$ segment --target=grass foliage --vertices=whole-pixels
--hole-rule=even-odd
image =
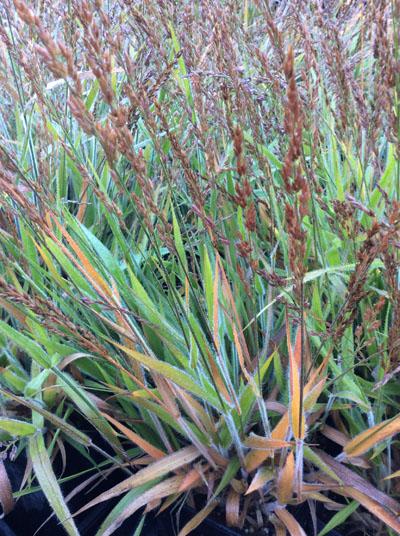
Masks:
[[[80,510],[119,495],[120,499],[97,534],[110,536],[133,512],[187,502],[199,512],[178,534],[185,536],[217,507],[224,510],[229,527],[266,526],[278,534],[305,535],[290,506],[306,501],[314,514],[318,503],[335,512],[328,527],[361,524],[364,534],[399,534],[399,445],[400,297],[399,282],[400,208],[399,3],[388,0],[177,1],[87,0],[47,1],[3,0],[0,7],[0,308],[0,420],[2,459],[27,449],[32,462],[25,475],[24,493],[40,486],[69,536],[79,534],[53,466],[55,456],[64,456],[66,441],[89,457],[95,449],[103,454],[102,470],[119,467],[126,471],[120,482]],[[2,460],[0,472],[4,485],[0,497],[5,513],[12,509],[13,498]],[[97,435],[78,429],[82,418]]]

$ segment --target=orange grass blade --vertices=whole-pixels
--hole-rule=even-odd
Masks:
[[[239,341],[238,334],[234,323],[232,323],[233,335],[236,349],[238,353],[239,361],[243,374],[250,385],[256,397],[259,397],[260,395],[258,387],[247,371],[245,366],[244,361],[241,345]]]
[[[289,379],[290,383],[290,406],[289,404],[290,411],[291,423],[293,435],[296,440],[304,439],[305,435],[305,425],[304,410],[301,398],[300,377],[299,368],[297,364],[301,356],[295,356],[292,350],[290,339],[289,320],[287,312],[286,314],[287,344],[288,348],[290,368],[290,375]]]
[[[218,252],[217,254],[217,259],[219,264],[222,280],[223,287],[226,292],[228,296],[232,311],[236,320],[237,325],[239,329],[241,341],[243,344],[243,348],[246,355],[246,361],[249,366],[251,366],[251,360],[244,337],[243,336],[243,332],[235,304],[235,302],[224,270]]]
[[[143,513],[144,514],[148,513],[150,511],[155,508],[160,504],[161,500],[162,499],[158,498],[151,502],[148,502]]]
[[[117,428],[129,438],[132,442],[136,444],[145,452],[157,460],[163,458],[167,456],[167,454],[152,445],[133,431],[125,426],[115,419],[106,413],[100,411],[101,415],[103,416]]]
[[[0,502],[2,509],[2,516],[8,514],[12,510],[14,506],[14,502],[11,485],[8,476],[7,472],[5,468],[3,460],[0,460]]]
[[[352,457],[361,455],[376,445],[381,441],[392,435],[396,434],[400,432],[400,416],[393,419],[385,421],[366,430],[358,435],[353,439],[344,447],[344,451],[347,457]]]
[[[278,503],[281,505],[285,505],[289,502],[293,495],[293,490],[295,475],[295,461],[293,452],[289,451],[285,464],[282,470],[279,478],[278,487]]]
[[[316,492],[327,491],[332,490],[332,485],[327,484],[313,483],[303,483],[302,488],[303,493]],[[336,482],[335,485],[337,485]]]
[[[203,479],[205,478],[204,473],[205,472],[209,469],[210,465],[208,464],[207,464],[202,468],[203,478],[198,469],[192,469],[192,470],[188,472],[183,481],[179,490],[179,492],[181,492],[194,486],[198,480],[200,485],[204,480]]]
[[[89,182],[88,180],[84,179],[82,183],[81,192],[80,194],[79,209],[76,217],[82,224],[87,207],[87,201]]]
[[[175,402],[174,398],[174,394],[171,389],[169,382],[161,375],[153,373],[153,378],[161,398],[166,406],[170,408],[170,413],[176,421],[181,415],[181,414]]]
[[[84,275],[89,277],[91,281],[97,289],[101,289],[101,294],[106,296],[112,297],[112,292],[108,284],[104,280],[92,266],[87,258],[69,234],[61,225],[53,215],[51,215],[53,220],[74,251],[81,262],[86,272],[81,267],[71,255],[71,259]],[[57,241],[60,246],[63,246],[53,234],[52,238]],[[66,249],[63,247],[64,253]]]
[[[356,489],[360,487],[358,480],[359,478],[356,474],[356,479],[355,483],[357,487],[349,485],[339,486],[334,485],[333,489],[337,494],[354,499],[398,533],[400,534],[400,522],[399,518],[400,510],[400,504],[396,501],[375,488],[366,482],[363,487],[365,492]],[[332,483],[332,479],[321,473],[320,480]]]
[[[273,456],[274,452],[271,448],[266,450],[253,450],[248,453],[245,459],[245,467],[247,472],[250,472],[255,469],[269,457]],[[289,426],[289,416],[287,411],[281,419],[275,428],[271,431],[271,439],[284,440],[288,434]]]
[[[294,355],[297,367],[298,367],[299,371],[301,367],[301,354],[302,340],[302,336],[301,323],[298,327],[295,340]],[[305,318],[305,314],[304,312],[304,316]]]
[[[243,444],[247,447],[259,449],[279,449],[294,446],[294,443],[286,441],[279,439],[268,438],[260,436],[254,435],[249,436]]]
[[[223,397],[228,403],[231,407],[234,404],[230,396],[226,387],[223,379],[221,375],[213,357],[207,346],[205,346],[206,351],[209,362],[214,380]],[[235,405],[240,412],[240,408],[238,404]]]
[[[319,380],[325,372],[332,352],[333,346],[329,349],[329,350],[327,355],[316,371],[313,372],[313,374],[307,383],[304,389],[304,392],[307,393]]]

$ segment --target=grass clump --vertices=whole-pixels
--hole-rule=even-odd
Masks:
[[[31,2],[5,0],[1,6],[0,45],[1,110],[0,139],[0,289],[2,352],[0,359],[1,439],[5,453],[27,449],[32,460],[27,487],[37,481],[68,534],[79,534],[51,462],[67,441],[80,451],[101,451],[104,469],[121,467],[128,476],[79,510],[125,493],[98,531],[98,536],[112,534],[134,511],[187,502],[199,512],[178,534],[187,534],[221,504],[229,527],[274,526],[277,533],[305,534],[289,506],[307,501],[315,514],[317,502],[337,510],[328,527],[357,522],[368,535],[400,532],[396,478],[400,470],[397,434],[400,428],[398,387],[400,310],[398,271],[400,209],[398,35],[399,12],[392,2],[241,2],[105,1]],[[77,427],[78,414],[98,433],[92,436]],[[4,511],[12,509],[12,491],[7,487]]]

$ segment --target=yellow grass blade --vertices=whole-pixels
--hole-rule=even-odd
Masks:
[[[399,470],[395,472],[390,475],[389,475],[382,480],[388,480],[394,478],[400,477],[400,470]]]
[[[318,384],[317,384],[310,390],[306,393],[305,393],[303,406],[304,404],[304,410],[308,412],[311,411],[318,399],[321,393],[327,379],[325,376]]]
[[[219,504],[217,500],[214,500],[194,516],[181,530],[177,536],[187,536],[191,532],[213,511],[215,507]]]
[[[107,337],[107,340],[115,346],[121,349],[126,353],[136,359],[146,367],[163,376],[168,380],[173,382],[181,387],[190,391],[201,399],[205,400],[212,404],[217,408],[221,408],[218,398],[204,389],[190,374],[164,361],[159,360],[128,348]],[[134,377],[132,378],[136,381]]]
[[[175,494],[168,497],[165,500],[158,510],[156,515],[158,516],[160,514],[171,506],[182,494],[180,492],[179,494]]]
[[[218,283],[219,275],[218,271],[219,265],[217,258],[215,265],[215,275],[213,287],[213,317],[214,339],[215,345],[218,353],[220,353],[220,347],[218,329],[219,324],[218,319]]]
[[[247,495],[253,492],[262,487],[268,482],[275,479],[276,474],[272,469],[262,466],[257,470],[256,474],[249,487],[245,493]]]
[[[303,489],[302,493],[304,499],[311,499],[326,503],[328,503],[339,508],[343,508],[344,505],[336,502],[331,499],[328,497],[317,491],[305,492]]]
[[[32,236],[28,233],[35,246],[40,253],[41,256],[43,260],[47,266],[54,279],[56,280],[60,287],[65,289],[65,282],[57,271],[54,266],[54,264],[51,258],[48,254],[37,242]]]

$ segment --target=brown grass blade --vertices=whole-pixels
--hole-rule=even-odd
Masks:
[[[2,298],[0,298],[0,307],[4,310],[6,311],[15,318],[24,326],[26,326],[26,315],[15,306],[13,304]]]
[[[0,460],[0,502],[2,509],[2,514],[0,515],[0,519],[6,515],[12,510],[14,506],[14,502],[11,485],[4,464],[3,460]]]
[[[324,452],[318,449],[314,449],[317,454],[323,461],[337,476],[343,483],[345,487],[349,488],[347,492],[351,489],[361,493],[372,500],[379,505],[387,509],[394,516],[398,516],[400,513],[400,503],[395,500],[376,488],[354,472]],[[329,477],[326,477],[322,472],[321,474],[320,480],[329,482]],[[341,487],[337,487],[334,491],[344,489]],[[400,521],[399,526],[400,529]]]
[[[274,525],[275,531],[275,536],[286,536],[287,532],[284,524],[273,514],[272,513],[269,517],[269,521]]]
[[[228,527],[240,527],[240,501],[241,495],[232,488],[231,488],[228,493],[226,500],[225,510],[226,512],[226,522]]]

